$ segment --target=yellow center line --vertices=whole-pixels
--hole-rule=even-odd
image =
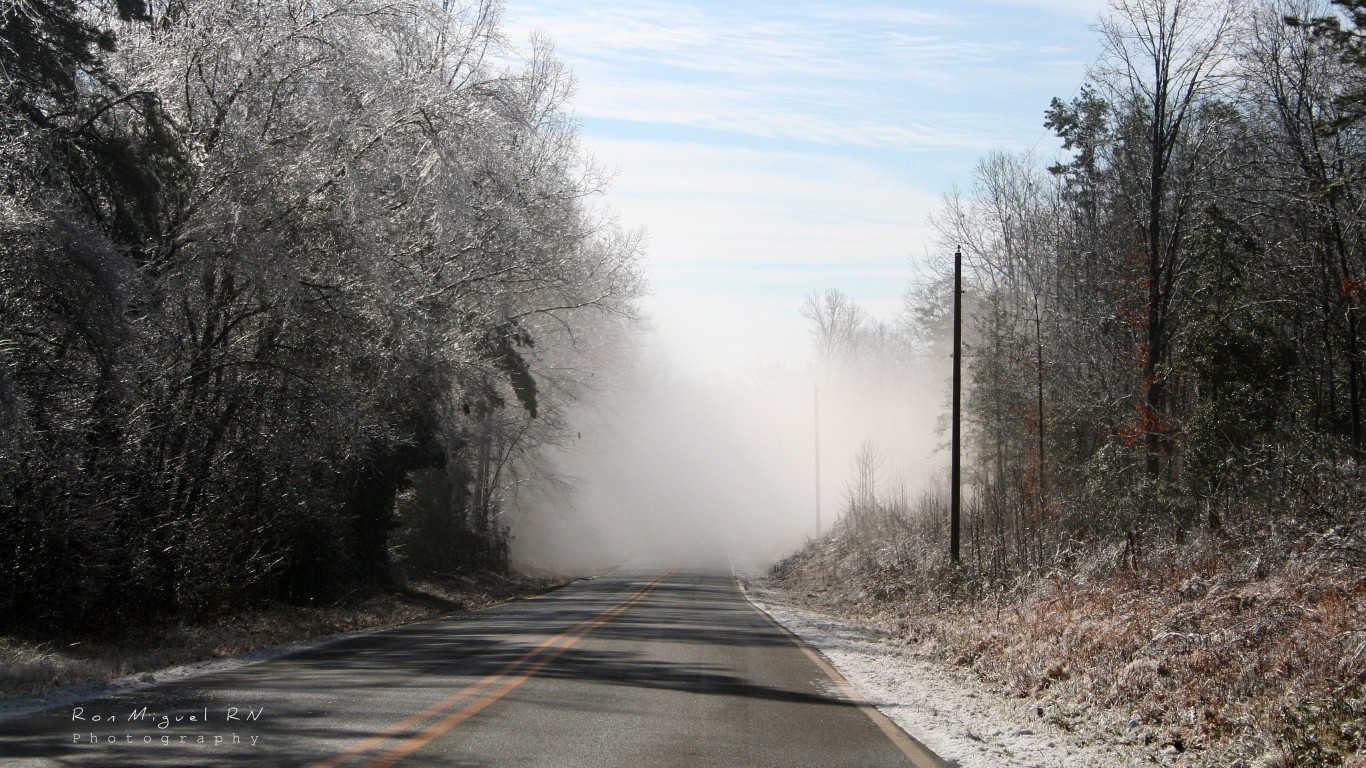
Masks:
[[[667,578],[667,574],[604,614],[600,614],[554,649],[492,690],[419,733],[398,744],[387,753],[365,764],[363,768],[387,768],[399,760],[424,746],[460,724],[516,688],[592,631],[615,618],[645,598],[663,578]]]
[[[362,753],[459,704],[470,696],[507,677],[502,684],[450,714],[444,719],[402,742],[387,753],[366,764],[366,768],[377,768],[390,765],[448,731],[505,695],[592,631],[615,618],[642,600],[659,584],[673,574],[675,569],[671,569],[667,573],[646,585],[624,601],[603,611],[544,641],[495,672],[432,705],[426,709],[386,728],[382,731],[326,759],[313,764],[312,768],[332,768]]]
[[[332,768],[359,754],[436,715],[466,698],[474,693],[487,687],[500,679],[546,647],[560,640],[562,636],[558,635],[548,639],[498,671],[489,675],[436,703],[424,710],[388,727],[377,734],[359,742],[331,757],[313,764],[310,768]]]

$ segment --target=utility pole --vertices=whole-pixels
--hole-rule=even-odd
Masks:
[[[962,352],[961,329],[962,265],[961,245],[955,250],[954,281],[953,354],[952,395],[952,442],[950,514],[950,562],[955,566],[960,565],[961,445],[961,362]]]
[[[820,538],[821,530],[821,519],[820,508],[821,504],[820,479],[820,453],[819,446],[820,442],[819,421],[819,392],[818,385],[813,385],[813,409],[814,419],[815,491],[816,531],[816,538]]]

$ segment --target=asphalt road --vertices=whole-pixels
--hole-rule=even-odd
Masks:
[[[90,765],[433,766],[910,766],[929,768],[943,764],[869,705],[858,701],[830,666],[746,601],[726,571],[634,568],[575,584],[538,598],[340,641],[290,656],[0,723],[0,766]]]

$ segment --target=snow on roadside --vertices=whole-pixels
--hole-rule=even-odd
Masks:
[[[106,682],[92,682],[51,689],[38,693],[0,698],[0,723],[48,710],[82,703],[89,700],[136,692],[159,685],[173,683],[275,659],[318,648],[337,642],[394,628],[393,626],[378,626],[349,631],[298,642],[280,645],[226,657],[201,660],[173,666],[150,672],[142,672]]]
[[[1134,746],[1113,744],[1091,745],[1039,718],[1030,703],[1005,698],[968,679],[956,677],[937,664],[911,656],[865,627],[791,606],[771,592],[742,583],[742,590],[751,602],[825,656],[865,698],[910,734],[944,759],[963,768],[1068,768],[1084,764],[1090,768],[1123,768],[1152,764],[1152,753]]]

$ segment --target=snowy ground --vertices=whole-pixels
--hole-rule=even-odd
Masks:
[[[92,699],[135,692],[154,686],[188,679],[282,657],[344,639],[379,631],[385,628],[380,627],[332,635],[311,641],[278,646],[225,658],[212,659],[179,665],[151,672],[144,672],[107,682],[81,684],[47,690],[41,693],[0,698],[0,723],[58,707],[76,704]]]
[[[1088,768],[1119,768],[1165,762],[1152,750],[1134,746],[1100,743],[1062,730],[1044,721],[1030,702],[1006,698],[945,669],[943,665],[914,657],[867,628],[791,606],[774,593],[749,585],[743,585],[748,599],[828,658],[865,699],[941,757],[963,768],[1073,768],[1082,764]]]

